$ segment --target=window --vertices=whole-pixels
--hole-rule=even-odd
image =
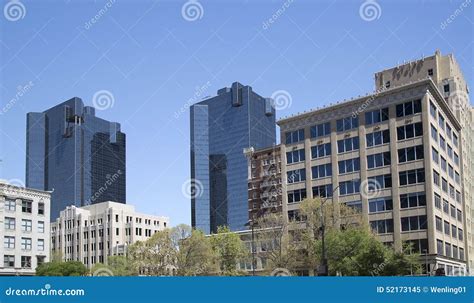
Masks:
[[[456,170],[455,175],[455,182],[460,185],[460,175]]]
[[[450,91],[450,87],[449,84],[445,84],[443,87],[445,93]]]
[[[453,255],[452,257],[457,259],[458,257],[458,247],[455,245],[453,245]]]
[[[313,187],[312,189],[313,197],[332,197],[333,195],[333,188],[332,184],[328,184],[326,185],[322,185]]]
[[[14,249],[15,247],[15,237],[11,236],[5,236],[4,239],[4,248],[10,249]]]
[[[463,241],[463,231],[460,227],[458,230],[458,239],[462,241]]]
[[[289,132],[287,132],[285,136],[286,138],[286,144],[290,144],[299,142],[304,140],[304,129],[300,129],[295,131]]]
[[[288,183],[292,183],[301,182],[306,180],[305,171],[304,167],[303,169],[299,169],[290,171],[287,172],[287,181]]]
[[[438,132],[436,128],[432,123],[431,125],[431,135],[432,139],[436,142],[438,142]]]
[[[389,119],[389,109],[387,108],[382,108],[384,109],[379,109],[374,111],[366,112],[365,115],[365,124],[368,125],[369,125],[385,121]]]
[[[391,157],[390,152],[383,152],[385,153],[380,153],[367,156],[367,163],[368,169],[369,169],[386,166],[391,164]]]
[[[45,204],[43,203],[38,203],[38,214],[40,215],[44,215],[45,211]]]
[[[372,230],[378,234],[393,233],[393,219],[387,219],[383,220],[380,220],[370,221],[370,225]]]
[[[327,144],[322,144],[314,146],[311,147],[311,154],[313,159],[318,158],[319,158],[331,155],[331,143],[325,143]]]
[[[439,209],[441,209],[441,199],[440,195],[439,195],[435,193],[434,195],[435,207]]]
[[[417,192],[419,193],[401,194],[400,197],[400,205],[402,209],[405,208],[410,208],[417,207],[426,206],[426,196],[424,192]]]
[[[367,190],[368,192],[384,188],[388,188],[392,187],[392,181],[391,174],[384,174],[386,175],[381,175],[369,177],[367,179],[367,186],[368,186]]]
[[[287,159],[287,164],[290,164],[300,162],[305,160],[305,150],[303,149],[298,149],[300,150],[296,150],[289,152],[286,153]]]
[[[439,144],[442,150],[446,151],[446,142],[445,138],[441,135],[440,134],[439,139],[440,139]]]
[[[457,148],[458,146],[458,137],[453,131],[453,143]]]
[[[402,231],[409,231],[422,230],[427,229],[427,216],[425,215],[421,215],[423,216],[418,216],[402,217],[401,220]]]
[[[423,145],[420,145],[416,146],[399,149],[398,152],[398,159],[399,163],[409,162],[410,161],[419,160],[424,158],[424,154]]]
[[[5,221],[4,225],[6,230],[14,230],[15,228],[15,218],[5,217]]]
[[[451,225],[452,231],[452,236],[453,238],[457,238],[457,227],[455,225]]]
[[[37,242],[38,246],[38,251],[44,251],[44,239],[38,239],[38,244]]]
[[[444,221],[444,233],[449,236],[450,234],[450,223],[448,221]]]
[[[29,232],[33,231],[32,230],[32,221],[30,220],[22,219],[22,231]]]
[[[459,209],[457,209],[457,220],[462,222],[462,211]]]
[[[393,210],[393,202],[391,198],[389,197],[385,197],[387,198],[383,198],[369,199],[368,204],[369,202],[369,213],[383,212],[384,211]]]
[[[457,167],[458,166],[459,168],[459,157],[457,153],[455,151],[454,153],[454,161]]]
[[[31,268],[31,256],[21,256],[21,267],[24,268]]]
[[[449,184],[449,194],[451,198],[455,199],[455,190],[453,185]]]
[[[351,137],[353,138],[349,138],[340,140],[337,141],[338,147],[338,153],[348,152],[354,150],[358,150],[359,148],[359,137]]]
[[[449,214],[449,202],[445,199],[443,199],[443,211],[448,214]]]
[[[433,181],[435,185],[440,186],[440,177],[439,173],[434,170],[433,171]]]
[[[433,76],[433,69],[428,69],[428,76]]]
[[[328,177],[332,175],[332,164],[330,163],[326,164],[324,164],[312,167],[312,178],[314,179]]]
[[[437,164],[439,164],[439,153],[433,146],[432,149],[432,157],[433,161]]]
[[[288,203],[295,203],[300,202],[307,198],[306,189],[297,189],[299,190],[289,191],[288,194]]]
[[[354,159],[343,160],[338,162],[339,174],[348,173],[358,171],[360,170],[360,162],[359,158],[352,158]]]
[[[448,171],[447,170],[447,163],[446,159],[442,156],[441,157],[441,167],[444,172]]]
[[[448,138],[452,141],[452,130],[451,126],[447,123],[446,124],[446,133]]]
[[[465,261],[464,260],[464,250],[463,248],[459,248],[459,260]]]
[[[32,202],[30,201],[24,201],[26,200],[22,201],[22,212],[27,213],[32,213]]]
[[[384,144],[390,142],[390,139],[389,130],[384,130],[382,131],[377,131],[372,133],[366,134],[366,137],[367,147],[370,147]]]
[[[310,128],[311,138],[316,138],[325,136],[329,135],[331,131],[330,128],[330,122],[326,122],[328,123],[324,123],[317,125],[313,126]]]
[[[447,145],[447,152],[450,159],[453,159],[453,151],[452,147],[448,144]]]
[[[11,255],[4,255],[4,267],[15,267],[15,256]]]
[[[433,118],[436,119],[436,107],[432,101],[430,101],[430,113]]]
[[[356,128],[359,126],[358,120],[358,116],[354,117],[350,116],[352,117],[348,117],[341,119],[337,120],[337,131],[339,132],[346,131],[351,129]]]
[[[435,219],[436,230],[441,232],[443,231],[442,220],[440,217],[436,216]]]
[[[4,207],[6,211],[15,211],[16,207],[16,201],[14,200],[6,199],[5,202]]]
[[[414,240],[410,240],[406,241],[410,248],[410,253],[415,253],[422,254],[427,252],[428,250],[428,240],[426,239],[416,239]]]
[[[418,169],[414,170],[411,170],[399,172],[399,178],[400,186],[425,182],[425,176],[424,169]]]
[[[360,191],[360,180],[349,180],[351,181],[347,181],[341,182],[339,184],[339,191],[340,195],[346,195],[350,194],[359,193]]]
[[[391,84],[391,82],[390,81],[386,81],[385,85],[385,89],[386,87],[387,89],[390,88]]]
[[[452,166],[450,165],[448,165],[448,174],[451,179],[454,179],[454,170]]]
[[[411,101],[396,105],[396,115],[397,117],[401,117],[418,113],[422,112],[421,111],[421,98],[417,100]]]
[[[439,113],[438,120],[438,125],[439,125],[441,129],[445,130],[445,118],[440,114]]]
[[[461,203],[461,193],[458,191],[456,191],[456,201],[459,203]]]
[[[346,202],[345,205],[350,208],[351,208],[357,212],[362,212],[362,202],[360,201],[349,201],[351,202]]]
[[[44,226],[44,221],[38,221],[38,233],[44,233],[45,225]]]
[[[444,253],[444,247],[443,243],[444,245],[443,241],[438,239],[437,242],[437,254],[439,255],[443,255]]]
[[[448,191],[448,183],[446,179],[442,178],[442,190],[447,193]]]
[[[445,243],[445,256],[450,257],[452,257],[451,246],[451,244],[449,243]]]
[[[302,219],[300,215],[298,210],[291,210],[289,211],[288,212],[288,220],[291,222],[297,222],[302,221]]]
[[[397,138],[398,140],[402,140],[411,138],[419,136],[422,136],[423,132],[422,123],[418,122],[419,123],[409,124],[402,126],[397,127]]]
[[[32,244],[32,239],[30,238],[21,238],[21,249],[24,250],[31,250]]]

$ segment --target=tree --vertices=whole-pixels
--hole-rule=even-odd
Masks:
[[[218,273],[217,257],[211,246],[210,239],[206,237],[200,230],[192,230],[190,235],[186,234],[187,236],[179,241],[179,247],[176,260],[177,270],[177,275],[187,276],[210,275]],[[178,232],[184,231],[179,227]],[[184,234],[180,233],[182,237]]]
[[[107,265],[100,263],[95,264],[91,271],[93,275],[100,272],[108,272],[115,276],[133,276],[138,274],[136,269],[127,257],[123,256],[109,256],[107,259]]]
[[[82,263],[78,261],[69,261],[65,262],[53,261],[54,262],[49,262],[39,265],[36,269],[36,275],[39,276],[81,276],[85,275],[88,271],[86,267]]]
[[[238,262],[243,258],[248,257],[248,252],[245,248],[241,239],[239,235],[230,231],[229,227],[222,227],[218,227],[217,234],[211,235],[210,240],[211,246],[213,250],[217,254],[219,266],[222,275],[238,275],[239,273],[236,269],[237,262]]]
[[[128,250],[129,259],[132,263],[136,271],[140,274],[156,276],[170,275],[175,269],[176,253],[176,249],[170,235],[170,229],[156,232],[152,237],[145,241],[139,241],[131,245]]]

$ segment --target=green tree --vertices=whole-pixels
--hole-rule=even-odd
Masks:
[[[200,230],[192,230],[190,235],[186,234],[188,236],[179,240],[179,246],[176,259],[177,275],[184,276],[212,275],[218,272],[217,256],[213,250],[211,244],[210,239],[204,235]],[[178,228],[178,232],[184,231],[182,228]]]
[[[213,234],[210,238],[211,248],[212,246],[213,251],[217,254],[220,271],[222,275],[240,275],[236,268],[237,263],[242,259],[248,257],[248,252],[238,234],[231,232],[229,228],[222,226],[218,228],[217,234]]]
[[[86,267],[82,263],[78,261],[70,261],[64,262],[55,261],[51,262],[47,262],[40,265],[36,268],[36,275],[39,276],[81,276],[86,275],[88,271]]]

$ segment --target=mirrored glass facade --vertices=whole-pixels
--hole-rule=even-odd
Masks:
[[[269,100],[264,98],[253,92],[251,86],[244,86],[239,83],[234,83],[231,88],[220,89],[217,96],[210,98],[191,106],[191,176],[194,181],[195,188],[191,200],[192,225],[208,233],[216,232],[218,226],[227,225],[232,230],[243,230],[249,218],[248,213],[248,180],[247,160],[243,152],[244,148],[253,147],[257,149],[273,146],[276,140],[275,111]]]
[[[81,99],[73,98],[41,113],[27,113],[26,150],[26,186],[43,190],[52,191],[51,204],[51,220],[55,220],[59,216],[59,212],[69,205],[82,206],[107,201],[112,201],[125,203],[126,199],[125,180],[125,153],[126,141],[125,134],[120,131],[120,124],[102,119],[95,116],[95,109],[84,105]]]

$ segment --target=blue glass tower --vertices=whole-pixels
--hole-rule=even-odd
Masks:
[[[41,113],[27,113],[26,148],[26,186],[42,190],[53,191],[51,198],[51,220],[55,220],[59,216],[59,212],[69,205],[80,206],[107,201],[112,201],[126,203],[125,174],[125,134],[120,131],[120,124],[104,120],[95,116],[95,108],[84,105],[80,98],[73,98]]]
[[[191,126],[191,176],[194,186],[191,199],[191,216],[192,226],[199,229],[208,234],[216,231],[218,226],[229,226],[231,230],[243,230],[248,220],[248,175],[247,160],[243,152],[244,148],[253,147],[257,149],[272,146],[276,141],[275,110],[270,99],[262,97],[255,93],[250,86],[244,86],[236,81],[231,88],[218,89],[217,96],[205,100],[191,106],[190,112]]]

